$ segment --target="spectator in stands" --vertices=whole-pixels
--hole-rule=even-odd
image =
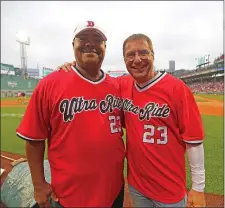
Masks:
[[[192,92],[197,93],[205,92],[208,93],[220,93],[224,92],[224,81],[222,80],[218,81],[215,81],[217,82],[211,81],[205,81],[201,83],[202,82],[192,83],[189,84],[188,82],[187,84],[192,91]]]

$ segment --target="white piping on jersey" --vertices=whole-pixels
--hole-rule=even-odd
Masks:
[[[73,67],[71,67],[76,74],[81,78],[86,81],[92,84],[98,84],[102,82],[103,82],[106,77],[106,75],[102,70],[103,76],[100,80],[96,81],[92,81],[86,78],[80,73],[78,72],[76,68],[72,66]]]
[[[182,140],[186,143],[192,144],[196,144],[203,143],[203,140],[198,140],[192,141]]]
[[[43,141],[46,139],[34,139],[27,137],[23,135],[18,132],[16,132],[17,135],[22,138],[26,140],[35,141]]]
[[[163,73],[159,72],[157,73],[156,74],[152,79],[151,79],[146,82],[141,84],[137,84],[138,87],[142,89],[143,88],[144,88],[156,79]]]
[[[146,83],[145,87],[142,87],[138,86],[135,82],[135,85],[136,89],[140,92],[142,92],[148,89],[154,85],[162,79],[167,73],[165,72],[159,72],[156,76],[151,79]]]

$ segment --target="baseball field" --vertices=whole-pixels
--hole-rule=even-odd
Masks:
[[[206,190],[205,188],[207,206],[214,207],[224,207],[224,138],[224,101],[223,103],[224,98],[223,95],[206,95],[200,94],[195,96],[197,102],[201,113],[204,126],[205,134],[204,149],[205,147],[205,158],[206,180]],[[12,158],[18,158],[18,154],[25,155],[24,146],[24,141],[16,137],[15,131],[21,119],[26,108],[26,105],[17,103],[16,98],[6,98],[1,100],[1,154],[4,155],[9,156]],[[131,207],[132,203],[127,190],[127,185],[126,189],[124,207]],[[188,164],[187,166],[187,182],[187,189],[189,189],[191,184],[190,177],[190,172]],[[1,158],[1,165],[2,167],[9,164],[9,161]],[[124,173],[126,177],[126,167]]]

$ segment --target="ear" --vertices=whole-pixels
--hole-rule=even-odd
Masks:
[[[155,55],[153,50],[152,52],[153,60],[155,59]]]

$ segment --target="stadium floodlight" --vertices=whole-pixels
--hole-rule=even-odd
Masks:
[[[20,31],[16,33],[17,38],[17,42],[22,43],[26,45],[30,45],[30,39],[26,34],[25,32],[21,31]]]
[[[22,71],[21,75],[25,77],[27,77],[27,57],[26,46],[30,45],[30,39],[26,34],[25,32],[21,31],[19,32],[17,32],[16,35],[17,38],[16,41],[19,42],[20,46],[20,51],[21,67]]]

